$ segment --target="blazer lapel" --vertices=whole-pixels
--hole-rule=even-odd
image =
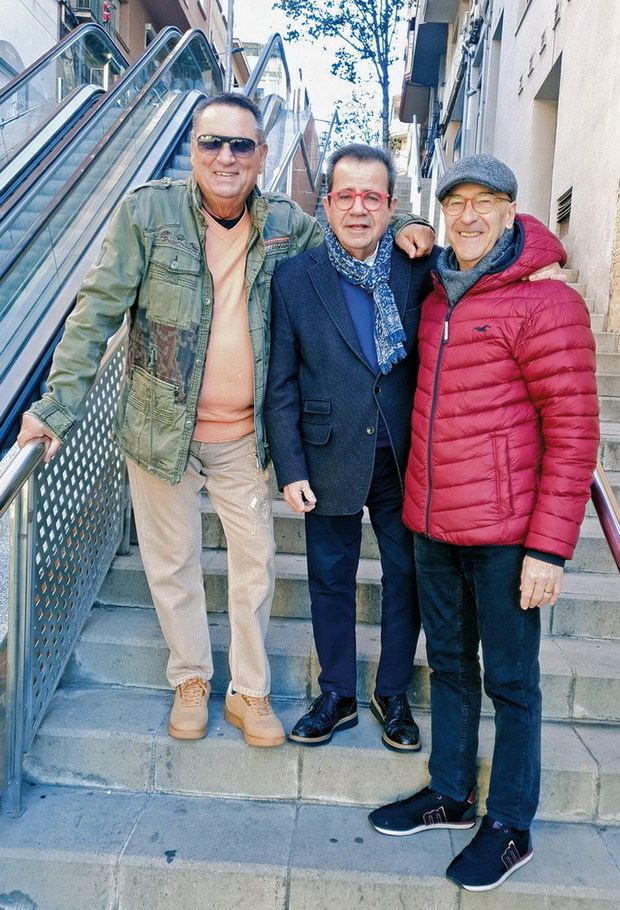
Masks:
[[[355,355],[371,370],[361,350],[356,331],[342,293],[337,274],[329,259],[326,244],[324,243],[311,251],[314,263],[309,269],[309,276],[319,298],[342,337]]]

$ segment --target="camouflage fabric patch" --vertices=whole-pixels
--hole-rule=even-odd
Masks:
[[[197,332],[193,329],[186,330],[153,322],[148,319],[144,308],[138,308],[136,318],[130,334],[129,351],[129,367],[136,366],[149,370],[149,351],[155,352],[152,368],[156,377],[176,386],[177,392],[176,400],[180,404],[185,404],[195,360],[197,337]]]

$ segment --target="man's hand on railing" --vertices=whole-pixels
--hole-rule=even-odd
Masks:
[[[432,250],[435,240],[435,233],[432,228],[422,224],[416,223],[412,223],[407,225],[400,230],[395,238],[396,245],[410,258],[418,258],[428,255]]]
[[[17,443],[19,448],[23,448],[26,444],[39,442],[43,443],[45,449],[43,457],[43,461],[47,463],[56,455],[62,444],[60,440],[43,424],[37,419],[26,413],[23,415],[20,431],[17,437]]]

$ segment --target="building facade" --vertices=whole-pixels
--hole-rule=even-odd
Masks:
[[[3,0],[0,9],[0,88],[37,59],[59,40],[59,12],[57,0]]]
[[[618,285],[620,157],[620,68],[617,51],[620,41],[620,4],[599,0],[418,0],[411,4],[405,74],[400,112],[401,118],[410,123],[410,172],[414,178],[414,199],[439,226],[439,213],[434,200],[434,186],[443,167],[459,157],[477,152],[490,152],[510,165],[519,179],[519,209],[535,215],[562,238],[572,267],[578,268],[592,311],[605,314],[607,328],[620,331],[620,289]]]

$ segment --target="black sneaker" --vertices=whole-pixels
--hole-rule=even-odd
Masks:
[[[484,816],[476,835],[464,850],[455,857],[446,870],[446,876],[458,885],[469,891],[486,891],[497,887],[503,883],[509,875],[526,864],[534,856],[529,831],[522,831],[508,827],[492,819],[488,816]]]
[[[372,825],[378,832],[390,835],[409,835],[425,830],[440,828],[455,829],[466,829],[474,826],[476,819],[476,794],[473,790],[467,800],[460,802],[426,787],[412,796],[377,809],[369,814],[369,819]]]

